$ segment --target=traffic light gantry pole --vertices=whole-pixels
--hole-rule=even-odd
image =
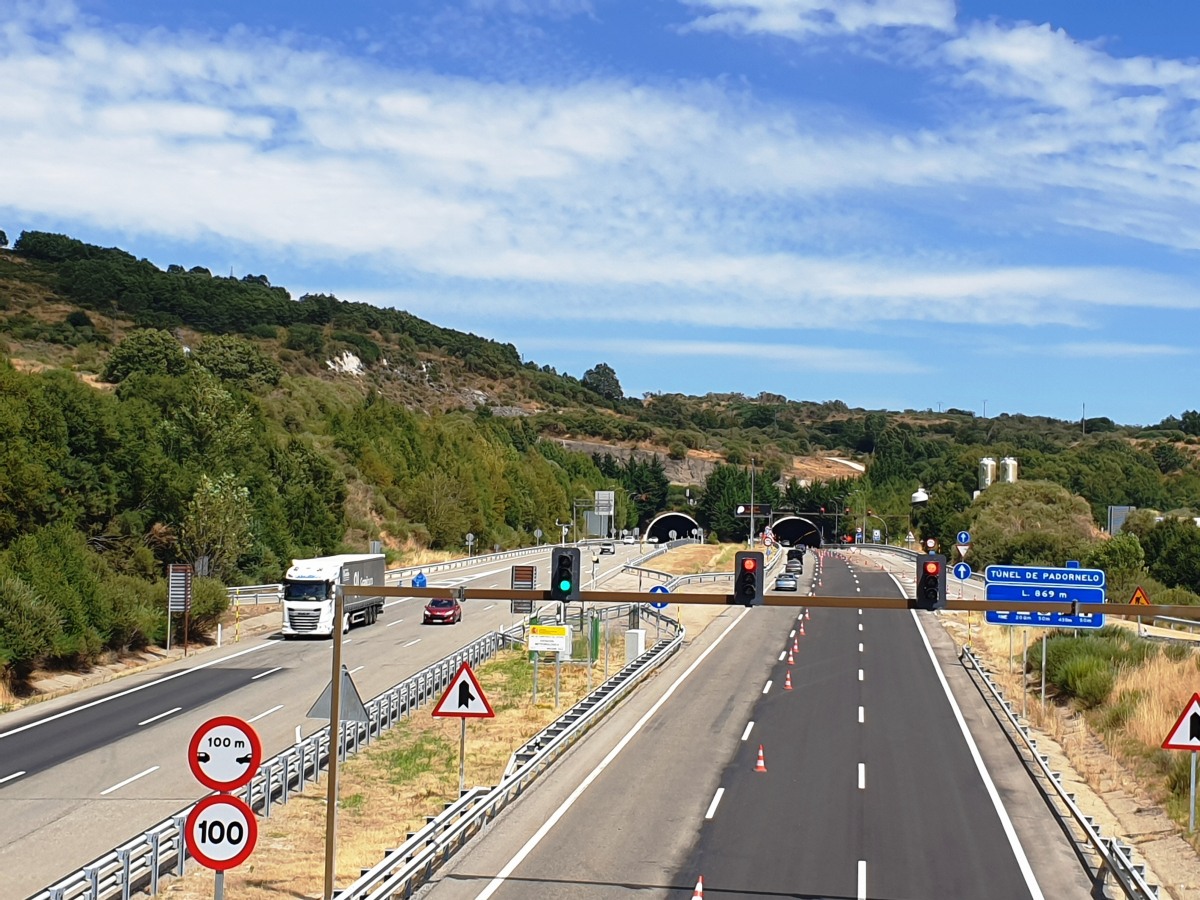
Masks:
[[[679,592],[666,595],[655,595],[671,603],[709,605],[835,608],[916,609],[928,608],[914,599],[855,596],[807,596],[798,594],[764,593],[761,604],[745,602],[735,594],[724,594]],[[460,600],[507,600],[518,599],[548,602],[560,602],[549,590],[518,590],[498,588],[428,588],[348,585],[343,588],[344,596],[376,596],[430,598],[453,596]],[[1040,613],[1101,614],[1131,616],[1168,616],[1200,620],[1200,606],[1148,605],[1079,603],[1054,601],[1038,601],[1036,608]],[[652,595],[635,591],[579,591],[578,600],[590,603],[649,603]],[[947,598],[944,608],[953,611],[1013,611],[1014,601],[972,601]]]

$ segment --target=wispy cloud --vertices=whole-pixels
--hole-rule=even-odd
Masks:
[[[1052,349],[1060,355],[1075,358],[1126,358],[1180,356],[1191,354],[1194,350],[1184,347],[1159,344],[1143,344],[1116,342],[1095,342],[1093,343],[1067,343]]]
[[[750,33],[771,33],[801,39],[816,35],[852,34],[883,29],[920,27],[948,31],[954,29],[955,7],[953,0],[685,0],[689,6],[710,11],[694,20],[690,27],[699,30],[726,30]]]

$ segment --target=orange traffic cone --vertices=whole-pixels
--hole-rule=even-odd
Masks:
[[[763,749],[763,745],[760,744],[757,761],[755,769],[756,772],[766,772],[767,770],[765,764]]]
[[[695,887],[692,900],[703,900],[703,878],[700,876]]]
[[[792,651],[789,651],[788,656],[788,662],[789,666],[793,665],[795,664],[793,655]]]
[[[792,684],[789,670],[786,676],[784,688],[786,690],[792,690]]]
[[[804,624],[802,621],[801,626],[799,632],[800,635],[803,636],[805,635]]]
[[[811,614],[810,612],[806,607],[805,612],[805,619],[811,619]]]
[[[798,637],[794,639],[792,652],[799,652]]]

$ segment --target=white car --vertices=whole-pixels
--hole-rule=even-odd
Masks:
[[[637,538],[632,535],[627,535],[622,538],[622,544],[632,545],[637,543]]]
[[[615,554],[615,545],[609,541],[601,544],[599,553],[603,555],[608,555]]]

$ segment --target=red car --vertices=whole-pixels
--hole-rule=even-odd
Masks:
[[[450,598],[435,598],[429,602],[425,608],[423,620],[424,624],[454,624],[462,620],[462,609],[457,600]]]

